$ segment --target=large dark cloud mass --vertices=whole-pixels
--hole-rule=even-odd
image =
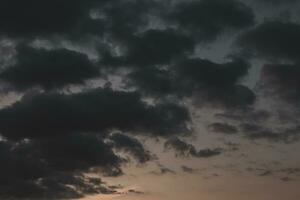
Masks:
[[[300,25],[295,23],[289,22],[272,21],[268,22],[262,24],[251,30],[241,35],[240,40],[239,38],[239,43],[246,51],[250,53],[261,57],[265,57],[271,59],[276,59],[299,61],[299,48],[300,40],[299,36],[300,32]]]
[[[117,41],[121,41],[123,42],[129,40],[133,34],[139,31],[139,29],[144,28],[149,24],[149,16],[154,14],[158,12],[162,9],[163,2],[152,0],[144,0],[140,1],[134,0],[116,1],[108,1],[100,7],[98,9],[100,15],[103,16],[104,26],[106,31],[109,36]]]
[[[164,103],[152,106],[142,102],[138,93],[134,92],[120,92],[109,89],[96,89],[82,93],[67,95],[55,93],[44,94],[28,97],[8,107],[1,110],[1,134],[10,140],[19,140],[15,142],[9,141],[1,141],[0,159],[3,164],[0,168],[1,173],[0,196],[6,197],[11,196],[22,198],[33,198],[37,197],[52,198],[73,198],[92,193],[105,192],[113,192],[105,187],[101,182],[83,176],[82,172],[87,172],[93,168],[100,168],[103,173],[112,176],[121,175],[120,165],[124,160],[113,153],[113,148],[129,153],[140,163],[144,163],[153,158],[150,152],[146,151],[139,141],[122,134],[115,134],[110,137],[111,143],[104,142],[110,129],[117,129],[135,132],[137,134],[143,134],[168,135],[186,131],[185,123],[189,118],[187,111],[180,106],[170,103]]]
[[[163,103],[151,106],[141,101],[139,93],[133,92],[123,92],[113,91],[109,89],[97,89],[77,94],[65,95],[56,93],[29,97],[6,108],[0,110],[0,131],[5,137],[14,139],[21,138],[37,138],[76,132],[95,132],[108,130],[116,128],[123,130],[149,132],[156,135],[169,135],[173,133],[185,132],[187,130],[185,124],[189,119],[189,114],[185,108],[173,103]]]
[[[37,35],[60,34],[64,33],[69,32],[84,18],[89,17],[89,11],[92,7],[96,3],[104,2],[104,0],[93,0],[89,1],[77,0],[63,0],[65,1],[55,0],[52,1],[48,0],[44,1],[32,0],[27,1],[9,0],[3,0],[0,4],[0,27],[1,25],[0,33],[4,35],[16,37],[25,37],[23,36],[33,37]]]
[[[25,46],[21,46],[17,48],[18,52],[16,64],[5,69],[0,73],[0,78],[5,81],[13,85],[16,89],[21,90],[39,86],[45,89],[52,89],[61,87],[70,84],[79,84],[83,83],[85,79],[93,78],[99,76],[100,73],[98,68],[90,61],[86,55],[65,49],[48,50],[42,49],[37,49]]]
[[[195,1],[183,2],[176,5],[174,10],[169,14],[168,18],[176,24],[178,24],[185,31],[189,32],[196,37],[201,40],[208,40],[215,39],[218,35],[224,31],[233,29],[235,30],[245,28],[250,26],[254,24],[254,15],[251,9],[244,4],[238,1],[232,0],[223,1],[221,0],[203,0],[201,1]]]
[[[272,21],[270,22],[266,22],[247,32],[241,35],[238,41],[238,43],[246,53],[249,53],[262,59],[266,59],[267,63],[263,67],[261,78],[261,84],[266,91],[277,97],[284,97],[282,98],[291,102],[297,102],[299,99],[299,68],[300,36],[300,25],[293,22],[288,22]]]
[[[227,106],[243,106],[248,105],[253,103],[255,99],[255,96],[251,90],[244,86],[238,84],[238,82],[242,77],[246,75],[250,66],[247,62],[238,59],[225,63],[221,64],[212,62],[208,60],[200,59],[186,59],[176,65],[177,72],[180,76],[177,81],[181,79],[183,86],[184,84],[185,91],[191,90],[191,92],[199,92],[204,99],[209,102],[221,103]]]
[[[145,32],[140,35],[128,39],[128,43],[125,47],[126,51],[125,55],[118,57],[113,57],[109,55],[104,56],[103,63],[109,66],[119,65],[120,66],[132,66],[143,67],[151,65],[161,64],[169,64],[174,58],[183,56],[187,53],[192,51],[194,46],[194,41],[188,37],[177,33],[176,31],[169,29],[171,30],[149,30]]]
[[[0,185],[0,194],[1,198],[8,198],[12,197],[21,198],[44,198],[48,199],[69,198],[77,198],[89,193],[91,194],[101,192],[111,193],[113,191],[105,187],[100,179],[84,177],[80,170],[86,170],[92,167],[100,167],[109,173],[114,174],[119,173],[120,159],[113,153],[111,149],[98,138],[96,136],[80,134],[75,134],[52,139],[51,140],[25,141],[15,144],[10,142],[2,141],[0,143],[1,166],[0,169],[1,178]]]
[[[164,96],[169,94],[173,94],[180,93],[179,83],[178,83],[174,74],[168,70],[164,69],[161,69],[154,67],[151,68],[141,69],[136,70],[133,72],[129,74],[129,78],[127,82],[128,87],[132,87],[131,86],[139,88],[143,93],[149,96],[157,96],[159,97]]]
[[[218,89],[218,88],[222,87],[226,88],[236,84],[238,80],[242,77],[247,74],[247,70],[251,67],[245,62],[241,60],[235,60],[227,63],[221,64],[215,63],[208,60],[202,59],[186,59],[176,65],[177,69],[182,77],[187,80],[186,81],[188,85],[190,81],[192,85],[195,84],[195,87],[209,87]]]
[[[224,63],[216,63],[204,59],[196,58],[194,59],[181,59],[176,62],[167,69],[155,67],[144,69],[138,69],[131,73],[127,82],[129,86],[135,86],[142,90],[141,91],[147,95],[158,96],[174,95],[180,97],[198,95],[205,102],[210,102],[231,107],[234,106],[244,106],[251,105],[255,100],[255,95],[250,89],[245,86],[239,84],[239,82],[248,72],[250,65],[243,60],[237,59]]]

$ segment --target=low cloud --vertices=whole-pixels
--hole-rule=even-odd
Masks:
[[[197,38],[201,41],[213,40],[222,33],[227,30],[233,29],[237,30],[246,28],[254,24],[254,15],[251,9],[244,4],[238,1],[232,0],[225,1],[219,0],[205,0],[201,1],[196,1],[182,2],[178,3],[172,11],[168,14],[167,18],[172,22],[179,25],[179,30],[184,32],[185,31]]]
[[[184,107],[171,103],[163,103],[151,106],[141,101],[141,96],[136,92],[120,92],[109,89],[96,89],[76,94],[67,95],[56,93],[42,94],[27,98],[8,107],[0,110],[0,130],[3,136],[13,139],[32,138],[42,138],[57,135],[63,135],[74,132],[94,132],[105,131],[111,129],[117,129],[127,131],[134,131],[142,134],[151,133],[151,134],[164,136],[180,133],[185,134],[188,130],[186,124],[189,120],[189,115],[187,111]]]
[[[113,141],[112,142],[113,147],[120,151],[123,151],[128,153],[134,157],[139,163],[145,163],[153,159],[154,157],[150,152],[145,149],[142,143],[140,143],[140,141],[136,139],[131,137],[124,134],[119,133],[115,133],[109,138]]]
[[[0,73],[0,79],[11,84],[15,88],[18,90],[24,90],[36,87],[40,87],[46,90],[55,89],[71,84],[82,84],[87,79],[95,78],[100,76],[100,69],[88,59],[87,55],[73,51],[65,49],[47,50],[30,47],[23,45],[17,46],[16,64],[5,69]]]
[[[222,149],[217,148],[215,149],[204,149],[197,151],[195,147],[191,144],[189,144],[177,138],[172,138],[165,142],[165,148],[167,149],[171,149],[175,150],[176,154],[176,156],[187,157],[206,158],[213,157],[221,154],[222,153]]]

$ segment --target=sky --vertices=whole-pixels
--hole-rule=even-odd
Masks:
[[[295,0],[77,0],[1,0],[0,6],[0,200],[15,200],[189,200],[298,200],[300,196],[300,127],[299,123],[300,111],[300,2]]]

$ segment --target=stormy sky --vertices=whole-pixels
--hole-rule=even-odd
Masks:
[[[86,200],[114,199],[131,200],[280,200],[285,199],[296,200],[300,199],[300,140],[300,2],[296,0],[79,0],[0,0],[0,200]]]

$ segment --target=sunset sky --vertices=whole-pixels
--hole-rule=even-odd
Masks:
[[[215,200],[300,200],[300,193],[300,4],[299,0],[43,0],[0,0],[0,200]]]

